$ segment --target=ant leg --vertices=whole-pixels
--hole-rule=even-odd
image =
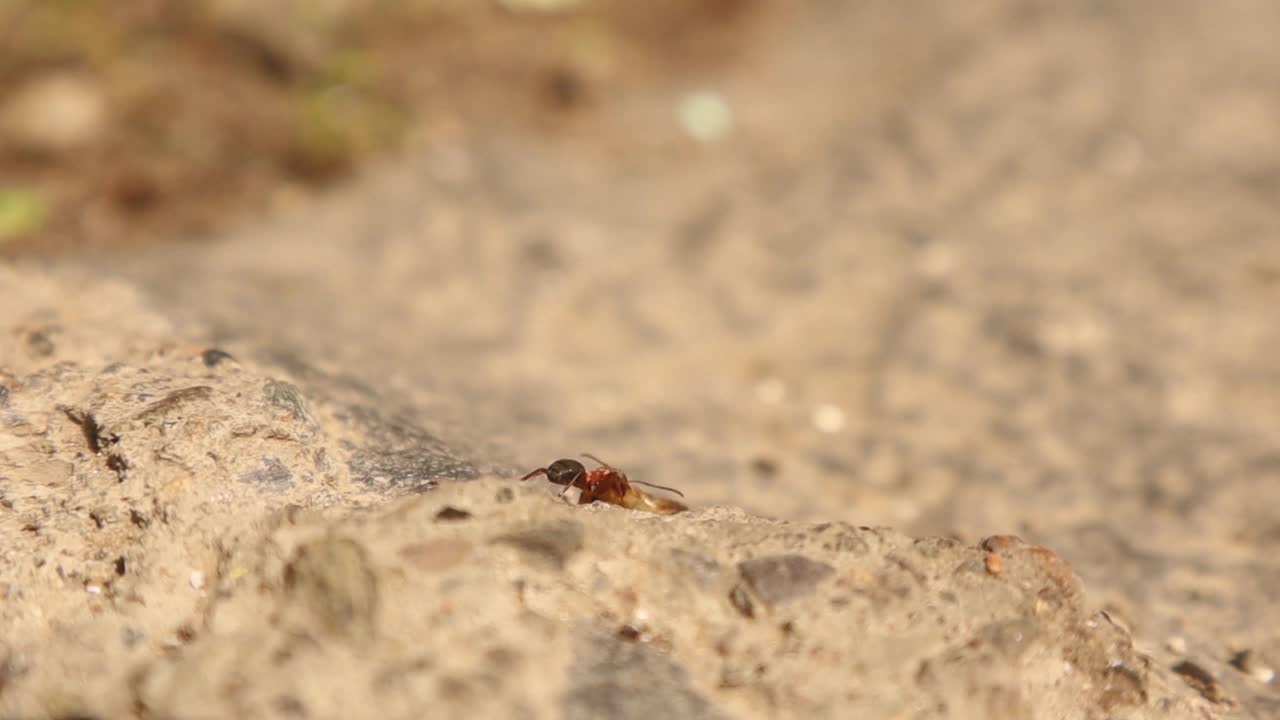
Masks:
[[[550,478],[547,468],[539,468],[532,471],[521,478],[521,481],[525,481],[540,474],[544,475]]]

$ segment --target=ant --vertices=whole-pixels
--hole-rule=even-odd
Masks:
[[[631,509],[663,514],[674,514],[688,510],[687,506],[677,501],[652,495],[635,488],[633,484],[645,485],[674,493],[682,497],[683,493],[673,488],[635,480],[629,480],[624,472],[589,454],[583,452],[583,456],[597,463],[601,467],[588,471],[578,460],[565,458],[557,460],[547,467],[535,469],[520,479],[524,481],[538,475],[545,475],[551,483],[566,486],[556,497],[564,497],[570,488],[575,487],[580,489],[578,505],[599,501]]]

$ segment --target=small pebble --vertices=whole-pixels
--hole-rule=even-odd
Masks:
[[[732,112],[729,105],[720,94],[708,91],[691,92],[684,96],[679,103],[678,113],[681,126],[690,137],[702,142],[711,142],[721,139],[731,130],[733,122]]]
[[[216,366],[222,362],[229,360],[234,362],[234,357],[225,351],[216,348],[212,348],[204,351],[201,356],[203,362],[206,366],[211,368]]]
[[[445,506],[435,514],[435,519],[437,522],[444,521],[457,521],[469,519],[473,516],[469,511],[451,506]]]
[[[1003,562],[1000,556],[995,553],[988,553],[984,559],[985,570],[992,576],[997,576],[1001,574],[1003,567]]]
[[[1229,661],[1232,666],[1263,684],[1270,684],[1276,677],[1276,671],[1261,660],[1256,653],[1250,649],[1245,649],[1234,654]]]
[[[760,403],[768,405],[776,405],[781,403],[785,400],[786,394],[786,386],[779,378],[768,378],[757,383],[754,389],[755,397]]]
[[[91,594],[101,594],[102,590],[101,586],[95,585],[85,585],[85,591]]]
[[[12,143],[24,149],[44,152],[61,153],[85,147],[101,137],[107,128],[107,99],[100,85],[86,75],[63,72],[52,72],[38,75],[6,93],[6,102],[0,109],[0,130]]]
[[[1171,636],[1166,641],[1166,649],[1172,653],[1181,656],[1185,656],[1187,652],[1187,644],[1185,638],[1178,636]]]
[[[204,573],[199,570],[194,570],[190,572],[189,580],[190,586],[194,589],[198,590],[203,588],[204,582]]]
[[[779,465],[774,459],[764,456],[760,456],[753,459],[750,464],[752,471],[758,475],[765,478],[773,478],[779,473]]]
[[[832,404],[823,404],[814,409],[812,420],[814,426],[821,432],[830,434],[838,432],[846,425],[846,415],[842,409]]]
[[[519,14],[552,14],[566,12],[571,10],[578,6],[580,0],[500,0],[500,5],[508,11]]]
[[[728,596],[731,604],[738,610],[740,614],[747,618],[755,618],[754,604],[746,590],[742,584],[736,584],[731,590]]]
[[[1221,703],[1228,700],[1224,687],[1210,672],[1192,661],[1187,660],[1174,665],[1171,669],[1185,680],[1190,686],[1196,690],[1206,699],[1215,703]]]

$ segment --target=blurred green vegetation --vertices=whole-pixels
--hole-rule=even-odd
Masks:
[[[42,197],[37,193],[29,190],[0,188],[0,243],[39,231],[45,220],[47,209]]]
[[[410,138],[415,143],[456,142],[477,122],[544,132],[628,83],[643,82],[722,52],[726,46],[703,41],[736,37],[733,21],[752,0],[655,0],[641,4],[604,0],[556,5],[452,0],[0,0],[0,184],[29,193],[9,200],[6,253],[73,251],[88,245],[132,244],[204,235],[238,217],[269,209],[278,188],[302,189],[338,181],[373,158],[394,153]],[[66,109],[61,101],[83,109],[83,123],[43,134],[42,116]],[[24,122],[5,121],[20,105]]]

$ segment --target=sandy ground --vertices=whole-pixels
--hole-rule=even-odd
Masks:
[[[945,9],[924,3],[816,6],[783,24],[738,65],[613,102],[590,121],[615,142],[592,146],[480,133],[400,162],[286,218],[210,245],[6,268],[0,361],[0,530],[2,534],[0,716],[287,717],[836,717],[931,718],[1276,717],[1279,628],[1280,438],[1280,250],[1277,11],[1265,2],[1099,6],[993,1]],[[694,510],[672,518],[554,501],[546,485],[515,482],[523,472],[587,450],[643,479],[681,488]],[[683,90],[712,86],[734,110],[731,134],[708,145],[684,137],[672,116]]]

